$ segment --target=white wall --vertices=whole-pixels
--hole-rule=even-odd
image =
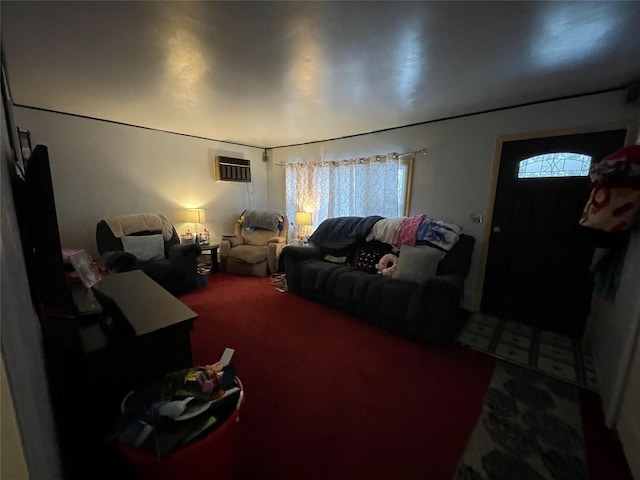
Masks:
[[[632,473],[634,479],[640,480],[640,458],[637,453],[640,452],[640,342],[640,338],[636,338],[635,353],[628,372],[628,378],[619,416],[616,426],[626,454]]]
[[[9,384],[5,370],[3,357],[0,355],[0,417],[2,420],[0,427],[2,446],[0,450],[0,478],[10,478],[16,480],[28,480],[29,476],[22,444],[22,439],[20,431],[18,427],[14,405]]]
[[[479,287],[482,283],[481,252],[488,242],[484,224],[475,224],[470,221],[469,214],[475,212],[487,214],[491,190],[492,170],[496,141],[499,136],[562,129],[587,128],[612,123],[637,121],[637,107],[625,106],[625,91],[608,93],[529,106],[409,127],[350,138],[294,147],[277,148],[273,150],[268,172],[268,203],[273,208],[284,208],[284,196],[283,189],[284,169],[275,164],[299,159],[314,160],[324,159],[331,160],[364,156],[380,153],[416,151],[425,146],[428,150],[428,156],[417,155],[414,166],[410,215],[425,213],[432,217],[460,225],[466,233],[473,235],[477,240],[470,273],[465,288],[463,307],[476,311],[480,304]]]
[[[640,480],[640,459],[637,454],[640,450],[640,311],[640,300],[637,296],[638,286],[640,282],[640,237],[640,225],[638,225],[629,247],[636,261],[628,260],[624,268],[633,273],[630,282],[625,288],[629,288],[631,292],[635,292],[635,319],[633,309],[628,309],[631,314],[626,317],[628,337],[624,340],[622,349],[615,350],[616,345],[611,345],[611,357],[619,357],[618,364],[622,366],[615,376],[619,379],[624,377],[624,385],[618,380],[621,399],[620,410],[615,419],[618,432],[629,462],[633,477],[637,480]],[[614,393],[611,400],[610,412],[615,416],[615,402],[619,397]],[[635,341],[632,330],[634,322],[636,326],[635,331]],[[640,131],[635,141],[640,144]],[[606,417],[608,421],[613,421],[613,418]],[[627,363],[627,355],[632,357]]]
[[[640,227],[632,233],[627,250],[619,287],[614,301],[610,301],[603,298],[598,299],[593,326],[589,335],[597,368],[599,381],[599,388],[604,407],[605,418],[607,425],[613,426],[618,415],[624,387],[627,379],[627,370],[636,342],[640,325],[640,297],[638,293],[640,289]]]
[[[17,125],[23,130],[31,130],[33,144],[48,145],[61,239],[64,248],[83,248],[96,255],[95,236],[95,224],[105,216],[138,213],[164,213],[173,221],[180,234],[190,228],[193,232],[193,225],[179,222],[178,211],[182,208],[205,208],[207,222],[203,225],[210,230],[214,239],[232,232],[234,222],[245,207],[265,208],[266,202],[266,165],[262,160],[262,149],[240,146],[101,121],[17,107],[15,113]],[[213,160],[216,154],[251,160],[253,184],[215,181]]]

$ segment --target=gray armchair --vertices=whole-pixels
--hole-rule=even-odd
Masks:
[[[114,273],[140,269],[164,288],[174,295],[185,293],[197,288],[197,258],[200,253],[200,247],[194,244],[182,245],[175,229],[166,216],[159,214],[133,214],[106,218],[99,221],[96,227],[96,244],[104,267]]]
[[[288,229],[287,217],[282,212],[275,210],[245,210],[234,226],[233,235],[223,236],[220,243],[221,268],[227,273],[236,275],[255,276],[265,276],[278,271],[280,253],[286,244]]]

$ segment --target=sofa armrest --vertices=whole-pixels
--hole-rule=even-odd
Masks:
[[[269,273],[274,273],[279,271],[279,263],[281,253],[286,245],[284,241],[272,241],[270,240],[267,245],[267,251],[268,269]],[[280,237],[273,237],[276,238],[282,238]]]
[[[423,290],[426,294],[430,290],[448,290],[457,293],[462,293],[464,286],[464,279],[461,275],[451,274],[440,274],[428,279],[423,285]]]
[[[230,250],[236,246],[240,245],[244,243],[242,237],[234,235],[223,235],[220,241],[219,247],[220,261],[220,267],[223,271],[227,271],[227,262],[230,254]]]
[[[221,258],[225,258],[228,257],[230,249],[231,249],[231,245],[230,241],[224,238],[220,240],[219,247],[219,253]]]
[[[196,258],[201,253],[201,249],[199,245],[195,244],[175,244],[170,246],[168,251],[169,255],[169,259],[171,260],[172,264],[176,261],[182,261],[186,258]]]
[[[286,276],[288,289],[293,292],[299,292],[301,288],[301,279],[302,281],[301,270],[302,265],[308,262],[323,261],[323,256],[322,252],[318,247],[312,246],[300,246],[288,245],[282,249],[281,257],[282,261],[280,263]]]
[[[223,244],[227,249],[227,254],[229,248],[233,248],[244,243],[243,238],[239,236],[229,235],[225,235],[227,236],[223,236],[220,243],[221,247],[221,254],[223,249]]]
[[[459,327],[458,323],[461,297],[463,293],[464,279],[463,275],[453,274],[441,274],[433,277],[426,282],[423,286],[423,309],[425,317],[429,322],[429,328],[424,330],[422,340],[426,345],[435,345],[439,343],[446,337],[451,334]]]
[[[201,252],[200,246],[196,244],[174,244],[168,249],[170,263],[176,277],[176,293],[182,293],[190,291],[197,288],[197,260],[198,256]]]
[[[275,243],[282,244],[286,243],[286,239],[285,237],[275,236],[269,239],[267,243],[270,244]]]
[[[297,262],[298,261],[314,259],[322,259],[323,257],[322,251],[318,247],[306,246],[302,246],[288,245],[284,248],[282,253],[287,261]]]

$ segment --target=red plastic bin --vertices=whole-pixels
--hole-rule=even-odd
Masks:
[[[159,460],[152,454],[118,443],[118,450],[129,462],[139,480],[171,480],[201,478],[204,472],[211,472],[211,478],[218,480],[230,480],[233,475],[238,458],[240,437],[239,422],[239,415],[240,407],[244,399],[244,391],[241,381],[237,379],[240,389],[240,398],[236,408],[230,416],[216,429],[210,434],[196,442],[173,452],[165,458]]]

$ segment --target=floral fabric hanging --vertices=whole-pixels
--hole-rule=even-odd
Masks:
[[[634,225],[640,215],[640,145],[630,145],[622,148],[604,158],[590,167],[590,177],[593,187],[589,198],[583,211],[579,224],[583,226],[609,232],[623,231],[628,230]]]

